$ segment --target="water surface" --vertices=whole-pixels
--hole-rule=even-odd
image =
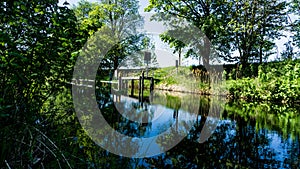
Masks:
[[[192,124],[191,129],[187,131],[188,135],[174,147],[170,150],[162,154],[153,157],[140,159],[120,158],[123,160],[128,160],[129,167],[154,168],[221,168],[229,167],[250,168],[300,168],[300,151],[299,140],[300,124],[299,107],[292,105],[280,105],[272,103],[257,103],[233,102],[218,98],[203,96],[196,96],[199,98],[192,100],[184,100],[189,97],[185,94],[181,94],[169,92],[159,92],[151,103],[146,102],[141,106],[137,99],[131,98],[127,96],[121,96],[117,102],[109,104],[105,106],[98,105],[103,110],[104,114],[115,113],[113,119],[106,118],[117,131],[131,136],[140,137],[148,137],[157,135],[165,131],[171,126],[175,124],[178,129],[185,130],[184,124]],[[205,142],[200,144],[199,140],[204,128],[214,127],[215,124],[216,128],[213,133]],[[190,105],[186,105],[196,100],[197,101],[198,111],[189,109]],[[211,111],[219,111],[220,114],[212,114]],[[163,143],[159,142],[157,147],[163,147]],[[222,108],[215,109],[216,106]],[[118,113],[121,109],[123,113]]]

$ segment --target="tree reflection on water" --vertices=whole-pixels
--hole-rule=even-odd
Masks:
[[[231,168],[235,167],[242,168],[299,168],[300,154],[299,138],[300,128],[299,108],[294,105],[279,105],[271,103],[261,103],[227,102],[216,129],[211,137],[204,143],[197,143],[204,125],[208,118],[208,113],[211,108],[211,103],[216,101],[215,97],[199,96],[199,115],[189,112],[193,101],[186,105],[181,104],[183,96],[175,93],[161,93],[161,99],[168,99],[164,101],[157,97],[152,104],[147,103],[147,109],[155,115],[146,118],[158,118],[148,123],[139,123],[129,120],[118,112],[109,92],[96,92],[99,107],[103,115],[109,124],[119,132],[129,136],[142,137],[147,137],[158,134],[166,130],[169,126],[178,122],[178,118],[186,119],[177,125],[184,130],[184,123],[193,123],[193,126],[186,137],[170,150],[157,156],[146,158],[131,158],[121,157],[110,153],[103,149],[94,142],[81,127],[72,106],[72,100],[69,90],[64,93],[51,99],[44,105],[42,118],[33,125],[21,123],[6,125],[11,127],[2,127],[1,135],[6,137],[0,138],[2,149],[1,160],[5,159],[10,166],[16,168],[31,166],[59,167],[66,168],[70,167],[75,168],[198,168]],[[162,108],[167,111],[156,117],[152,106],[161,103],[165,103]],[[127,144],[112,141],[108,142],[118,150]],[[93,123],[97,123],[97,117],[86,116],[86,120]],[[31,156],[24,155],[20,152],[32,152]],[[168,144],[168,140],[159,142],[160,145]],[[131,142],[133,152],[137,145]],[[119,104],[127,104],[124,100]],[[18,157],[22,157],[22,164]],[[134,105],[137,109],[139,104]]]
[[[218,168],[222,167],[257,168],[295,168],[299,167],[299,128],[300,116],[297,107],[285,105],[278,105],[270,103],[255,103],[233,102],[228,102],[225,107],[221,120],[219,121],[217,129],[207,142],[200,144],[197,141],[204,124],[210,108],[210,104],[212,97],[199,96],[200,100],[199,112],[198,117],[189,135],[175,147],[164,154],[150,158],[140,159],[139,165],[142,167],[153,167],[160,168],[164,167],[171,168]],[[168,104],[165,105],[174,110],[174,115],[176,115],[180,99],[167,93]],[[146,125],[144,130],[151,128],[151,125]]]

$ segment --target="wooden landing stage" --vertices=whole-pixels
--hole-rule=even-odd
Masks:
[[[134,90],[135,88],[134,83],[135,85],[134,81],[137,80],[139,81],[139,87],[138,85],[139,92],[138,90],[139,96],[138,94],[139,101],[141,101],[142,103],[144,96],[145,84],[145,80],[149,80],[150,82],[150,92],[151,94],[154,89],[154,80],[156,80],[152,77],[145,77],[144,72],[141,73],[143,74],[139,77],[119,77],[119,83],[118,89],[120,90],[124,89],[122,88],[128,89],[128,81],[131,81],[131,91],[130,96],[134,96]]]
[[[126,91],[127,93],[128,85],[129,80],[131,83],[130,87],[131,89],[130,96],[134,97],[135,83],[133,82],[138,81],[139,81],[138,84],[138,90],[139,96],[138,94],[139,101],[141,101],[142,103],[144,96],[145,84],[145,80],[149,80],[150,82],[150,92],[151,94],[154,89],[154,80],[159,80],[152,77],[144,77],[144,71],[140,77],[120,77],[118,78],[118,82],[108,81],[101,81],[101,83],[116,84],[118,84],[118,91],[121,92],[125,89],[125,93]]]

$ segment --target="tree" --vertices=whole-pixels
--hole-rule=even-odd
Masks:
[[[285,49],[281,54],[281,58],[282,60],[286,60],[289,59],[289,60],[293,59],[294,53],[292,43],[290,40],[284,44],[285,48]]]
[[[86,34],[83,36],[90,36],[92,35],[102,27],[104,23],[103,19],[104,15],[103,10],[100,5],[97,4],[99,3],[91,3],[85,0],[80,0],[77,6],[73,6],[72,9],[74,12],[77,19],[78,24],[81,32]]]
[[[275,53],[271,51],[276,47],[274,40],[279,39],[283,36],[282,31],[285,30],[287,19],[286,15],[286,11],[287,3],[283,1],[267,0],[269,1],[259,1],[261,0],[251,1],[246,0],[244,1],[238,1],[240,2],[232,1],[231,3],[231,7],[233,10],[230,23],[233,36],[235,37],[232,46],[239,52],[240,62],[245,68],[249,62],[257,62],[262,63],[263,59],[267,59],[271,55]]]
[[[229,6],[232,10],[231,17],[232,18],[229,24],[231,28],[231,32],[234,38],[232,45],[234,49],[238,50],[240,59],[240,63],[245,66],[248,64],[251,58],[254,62],[258,57],[260,63],[262,63],[263,57],[264,52],[266,57],[271,54],[270,52],[275,46],[274,40],[280,38],[282,35],[281,31],[283,30],[287,19],[285,11],[287,3],[273,0],[262,1],[258,0],[252,1],[244,0],[242,1],[230,1]]]
[[[290,5],[292,14],[297,17],[299,18],[293,22],[289,17],[291,24],[290,23],[291,27],[291,30],[295,33],[293,37],[293,42],[295,42],[297,47],[300,48],[300,18],[299,20],[300,12],[300,1],[298,0],[292,0],[291,4]],[[299,58],[300,54],[298,51],[298,56]]]
[[[79,20],[81,20],[80,24],[83,24],[82,28],[86,28],[89,30],[89,34],[92,35],[96,32],[95,30],[102,32],[102,34],[97,34],[96,37],[97,41],[101,41],[102,45],[111,47],[105,55],[101,50],[100,52],[104,55],[102,59],[100,67],[109,69],[116,70],[124,60],[124,59],[129,58],[135,61],[139,61],[139,59],[131,58],[138,55],[133,55],[139,51],[148,48],[150,44],[149,38],[143,34],[138,32],[137,29],[143,25],[143,19],[138,11],[139,6],[138,1],[134,0],[103,0],[97,3],[90,3],[86,1],[81,1],[78,6],[74,9],[78,15],[77,16]]]
[[[162,0],[164,1],[151,0],[149,6],[145,9],[148,11],[154,10],[155,12],[172,14],[173,15],[183,18],[197,26],[208,38],[213,43],[205,42],[205,49],[209,49],[214,45],[218,55],[226,61],[238,61],[246,66],[249,61],[255,61],[258,59],[261,63],[265,57],[272,54],[272,49],[275,47],[274,40],[280,38],[282,35],[281,31],[283,30],[287,20],[286,15],[286,9],[287,3],[283,1],[268,0],[266,1],[259,0],[251,1],[247,0],[239,1],[232,0],[228,1],[223,0],[219,1],[210,0],[206,1],[198,0],[183,1],[171,0]],[[205,51],[203,54],[203,62],[205,66],[209,63],[208,58],[210,51]],[[231,55],[237,50],[239,54],[239,57]]]
[[[186,44],[185,44],[181,41],[170,36],[166,33],[162,34],[161,33],[160,38],[161,38],[163,42],[165,42],[169,43],[171,48],[175,47],[173,48],[175,48],[173,52],[174,53],[178,52],[179,56],[178,58],[179,62],[178,65],[181,66],[182,52],[183,48],[186,47]]]
[[[1,31],[1,70],[2,79],[3,86],[12,87],[11,92],[16,92],[15,94],[11,93],[9,94],[24,96],[29,103],[42,104],[42,100],[46,99],[49,94],[41,92],[47,89],[51,90],[63,85],[71,79],[72,64],[74,63],[74,57],[71,53],[75,51],[83,44],[76,42],[77,33],[76,24],[76,19],[72,12],[67,7],[59,7],[53,1],[35,1],[31,2],[23,1],[7,1],[1,3],[1,23],[0,27]],[[2,87],[1,89],[4,96],[8,94]],[[32,92],[36,94],[27,95]],[[16,104],[21,104],[24,100]]]
[[[5,0],[0,2],[0,84],[2,87],[0,89],[0,121],[1,135],[0,141],[3,145],[0,159],[1,164],[5,158],[13,168],[20,168],[19,165],[27,166],[32,168],[34,164],[33,152],[40,152],[42,156],[49,151],[40,151],[37,141],[43,141],[36,139],[44,136],[37,130],[46,131],[42,123],[47,121],[44,116],[42,110],[43,105],[49,97],[61,92],[68,84],[72,78],[72,69],[76,59],[74,52],[81,48],[82,44],[77,41],[78,30],[76,24],[76,19],[72,11],[65,7],[58,6],[57,2],[52,0],[37,0],[7,1]],[[29,130],[33,128],[40,128],[35,130]],[[4,143],[12,143],[14,144],[8,145]]]
[[[209,57],[211,53],[210,49],[211,49],[213,45],[219,46],[216,48],[220,57],[224,58],[224,60],[233,60],[230,57],[230,47],[228,41],[231,39],[227,39],[224,35],[226,35],[226,23],[222,21],[228,20],[227,17],[230,10],[223,7],[226,1],[216,1],[208,0],[210,1],[194,0],[185,0],[181,1],[173,0],[164,0],[160,1],[154,0],[150,0],[150,5],[146,9],[147,12],[153,10],[158,13],[163,14],[167,14],[174,15],[178,17],[183,18],[192,23],[198,28],[209,38],[205,40],[203,49],[208,49],[201,52],[201,56],[197,56],[202,58],[204,66],[209,66]],[[174,46],[174,41],[168,41]],[[180,45],[176,49],[180,49],[181,44],[176,43]],[[210,40],[211,42],[207,41]]]

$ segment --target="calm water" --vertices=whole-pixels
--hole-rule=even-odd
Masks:
[[[145,158],[131,158],[114,156],[110,152],[105,155],[109,154],[118,159],[118,163],[113,165],[109,163],[97,167],[101,168],[110,167],[116,168],[120,167],[131,168],[219,168],[229,167],[248,168],[300,168],[300,147],[299,142],[300,122],[299,107],[292,105],[280,105],[269,103],[258,103],[230,102],[223,98],[199,96],[168,92],[156,92],[149,101],[142,104],[137,99],[122,95],[106,95],[98,93],[97,97],[100,109],[103,115],[110,125],[117,131],[123,134],[133,137],[146,138],[155,136],[161,134],[171,128],[182,133],[186,134],[178,144],[169,150],[161,154]],[[164,149],[169,140],[161,141],[155,139],[156,143],[147,148],[154,151],[153,149]],[[142,150],[142,145],[137,145],[135,154]],[[203,143],[198,143],[201,138]]]
[[[211,97],[170,92],[161,92],[157,91],[149,98],[144,98],[145,102],[141,103],[135,98],[112,92],[108,89],[101,88],[96,90],[90,88],[78,87],[78,93],[90,94],[91,100],[80,96],[77,100],[83,108],[77,111],[70,89],[52,98],[45,105],[42,113],[33,125],[13,122],[0,130],[1,139],[0,159],[4,159],[13,168],[26,168],[30,165],[36,168],[153,168],[249,168],[300,168],[300,147],[299,143],[300,123],[300,107],[295,105],[284,105],[262,102],[255,103],[233,102],[220,97]],[[145,156],[147,158],[129,158]],[[6,164],[0,168],[7,168]],[[148,140],[141,143],[140,140]],[[7,156],[6,152],[11,152]]]

